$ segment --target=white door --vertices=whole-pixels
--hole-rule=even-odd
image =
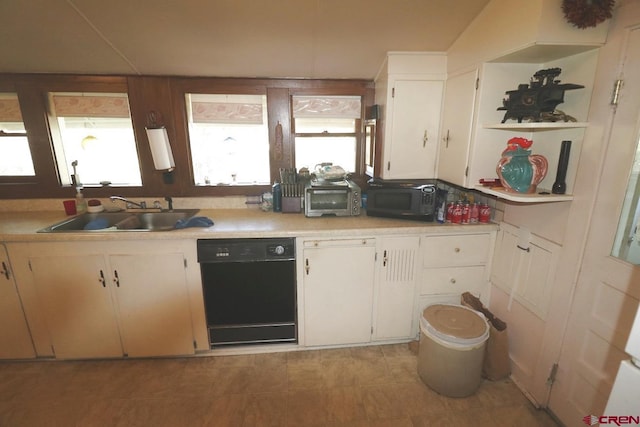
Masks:
[[[5,247],[0,244],[0,359],[10,359],[35,358],[35,353],[30,334],[22,307],[21,301],[16,288]]]
[[[39,302],[53,343],[56,357],[64,359],[79,358],[122,357],[122,349],[115,310],[111,298],[108,274],[102,255],[62,256],[32,257],[30,261]]]
[[[365,240],[326,241],[326,247],[304,248],[304,343],[308,346],[350,344],[370,342],[371,338],[375,255],[375,243],[373,239]]]
[[[193,354],[194,350],[193,341],[194,339],[186,287],[184,259],[181,253],[153,253],[132,255],[110,255],[109,260],[112,280],[117,302],[124,350],[129,357],[157,356]]]
[[[599,417],[604,413],[606,402],[621,361],[628,358],[623,349],[640,300],[640,268],[610,256],[612,249],[624,193],[639,137],[640,117],[640,2],[627,2],[619,11],[608,38],[608,43],[601,55],[599,71],[612,79],[602,86],[611,87],[618,73],[611,64],[622,51],[624,86],[611,128],[611,135],[602,139],[607,151],[602,153],[603,170],[590,173],[601,173],[592,218],[587,237],[584,255],[581,265],[560,358],[556,381],[551,391],[549,407],[567,426],[581,426],[585,416]],[[601,58],[603,54],[610,55],[608,63]],[[604,124],[608,117],[597,117]],[[620,416],[638,414],[615,414]]]
[[[393,113],[391,120],[391,140],[385,142],[385,151],[382,177],[386,179],[410,179],[435,178],[435,169],[438,145],[438,138],[443,89],[443,81],[401,80],[396,80],[394,84],[394,93],[392,109]]]

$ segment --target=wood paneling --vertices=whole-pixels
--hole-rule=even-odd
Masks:
[[[373,104],[374,81],[361,80],[262,79],[149,76],[47,75],[34,75],[2,74],[0,78],[0,91],[18,93],[34,161],[36,177],[0,181],[0,198],[60,198],[73,196],[73,190],[68,186],[61,186],[52,143],[56,137],[55,122],[47,120],[47,93],[54,91],[128,92],[143,182],[143,187],[85,187],[85,197],[107,197],[114,194],[130,197],[169,196],[202,196],[255,195],[270,190],[269,185],[253,186],[197,187],[193,184],[188,135],[188,126],[184,96],[188,93],[267,94],[268,102],[271,173],[272,181],[278,178],[278,168],[294,166],[294,152],[290,129],[291,125],[289,96],[295,94],[363,95],[363,107]],[[176,164],[173,184],[165,184],[162,173],[154,169],[145,129],[150,112],[155,112],[159,123],[167,128]],[[275,127],[279,122],[283,125],[283,149],[281,158],[274,157]],[[361,184],[365,184],[362,146],[357,154],[358,173],[355,179]]]

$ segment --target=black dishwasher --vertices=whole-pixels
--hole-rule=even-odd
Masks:
[[[257,238],[255,239],[198,239],[197,244],[198,262],[200,262],[206,318],[211,348],[224,345],[278,343],[297,343],[295,238]]]

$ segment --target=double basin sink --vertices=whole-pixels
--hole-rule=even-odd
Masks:
[[[176,228],[176,223],[180,220],[187,220],[196,215],[200,211],[197,209],[175,209],[171,210],[133,212],[129,211],[123,212],[111,212],[89,213],[81,214],[49,226],[37,231],[43,233],[73,232],[128,231],[168,231]]]

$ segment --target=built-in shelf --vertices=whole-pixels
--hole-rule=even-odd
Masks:
[[[538,194],[544,189],[538,189],[538,193],[532,194],[507,192],[502,187],[494,187],[476,186],[475,189],[483,193],[498,197],[499,198],[520,203],[544,203],[568,201],[573,200],[573,196],[566,194]]]
[[[542,64],[582,53],[588,51],[594,50],[602,47],[603,43],[569,44],[555,44],[534,43],[525,47],[520,47],[516,49],[490,61],[494,63],[525,63]]]
[[[529,122],[525,123],[511,123],[489,124],[482,126],[486,129],[492,129],[516,131],[525,131],[527,132],[544,131],[567,129],[586,128],[589,123],[583,122]]]

